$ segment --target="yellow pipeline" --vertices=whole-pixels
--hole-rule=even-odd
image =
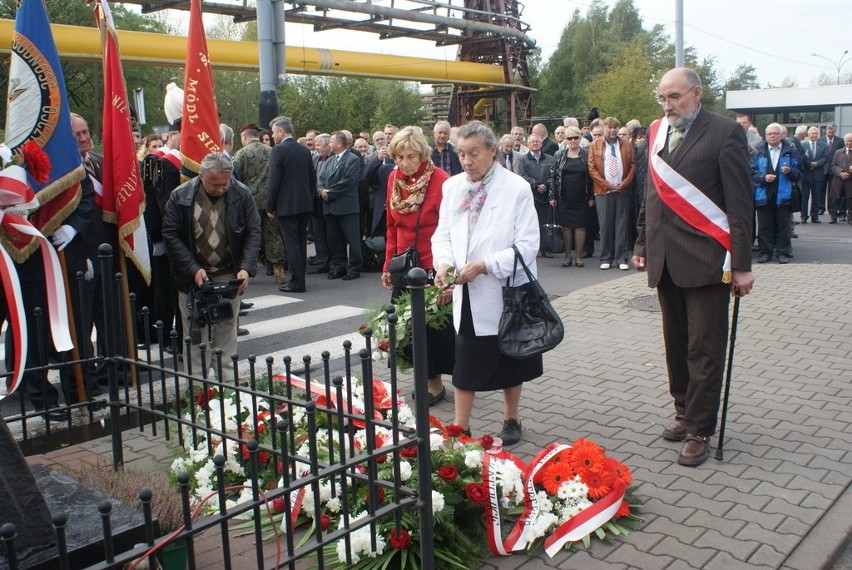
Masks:
[[[286,68],[288,73],[327,75],[356,76],[437,83],[445,82],[497,86],[505,86],[503,70],[498,66],[468,62],[446,61],[423,58],[287,46],[286,51]],[[124,30],[118,32],[122,58],[124,62],[153,65],[184,66],[187,37]],[[52,24],[51,27],[60,56],[66,59],[101,60],[100,36],[97,28]],[[256,42],[207,39],[209,55],[215,69],[223,70],[258,71],[258,51]],[[9,53],[14,29],[14,21],[0,19],[0,53]]]

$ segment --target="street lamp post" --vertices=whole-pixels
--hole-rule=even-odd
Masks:
[[[843,53],[838,61],[836,62],[832,60],[827,57],[814,53],[810,54],[814,57],[820,58],[825,60],[829,62],[836,68],[837,74],[837,85],[840,85],[840,78],[841,70],[845,64],[852,60],[852,55],[849,55],[849,51],[847,48]]]

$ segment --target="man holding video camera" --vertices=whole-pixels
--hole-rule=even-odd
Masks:
[[[260,218],[250,190],[232,177],[233,161],[223,152],[212,152],[202,159],[197,177],[181,185],[172,192],[165,209],[162,234],[168,251],[185,331],[192,337],[192,349],[183,356],[193,375],[203,375],[199,343],[208,345],[205,357],[207,370],[214,365],[214,349],[221,348],[223,353],[223,379],[233,376],[232,354],[237,352],[237,317],[239,309],[239,297],[247,289],[249,276],[255,276],[261,237]]]

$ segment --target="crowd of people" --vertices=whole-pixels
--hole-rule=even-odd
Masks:
[[[649,285],[659,289],[676,420],[662,436],[687,441],[678,461],[689,466],[703,462],[715,423],[726,327],[727,294],[746,295],[754,282],[750,272],[753,240],[758,239],[758,262],[789,262],[794,223],[818,223],[827,210],[833,223],[846,220],[846,199],[852,189],[852,133],[840,140],[831,124],[822,137],[818,128],[801,127],[788,139],[784,127],[774,122],[766,127],[764,141],[744,115],[735,122],[704,111],[700,105],[701,84],[694,71],[679,69],[666,74],[657,95],[666,117],[646,129],[633,119],[623,125],[613,116],[581,123],[569,116],[550,134],[544,124],[515,128],[500,137],[478,120],[459,127],[442,120],[434,125],[431,143],[421,127],[386,125],[380,132],[308,131],[301,138],[288,116],[276,117],[266,128],[246,123],[237,129],[241,146],[234,154],[235,132],[229,125],[219,125],[223,149],[203,158],[197,178],[181,180],[180,119],[164,135],[135,133],[147,205],[145,214],[152,262],[152,282],[149,288],[135,275],[138,305],[151,307],[150,321],[191,340],[185,362],[194,373],[208,374],[214,349],[221,349],[226,368],[242,333],[238,318],[250,305],[239,300],[261,267],[286,294],[306,293],[306,274],[325,274],[329,280],[353,281],[365,271],[377,271],[393,302],[407,288],[403,277],[391,271],[391,261],[404,253],[426,271],[431,284],[446,286],[439,303],[453,303],[453,324],[428,334],[429,405],[435,405],[446,397],[443,375],[453,375],[455,423],[468,432],[476,392],[502,389],[505,405],[501,439],[508,445],[521,439],[520,402],[522,384],[543,374],[541,358],[512,359],[498,353],[496,339],[503,282],[513,272],[514,246],[535,275],[537,258],[554,257],[543,245],[541,230],[547,224],[560,225],[565,246],[561,266],[582,268],[598,247],[599,269],[648,269]],[[84,271],[87,279],[77,338],[90,338],[93,324],[100,332],[111,324],[91,306],[102,278],[93,264],[100,242],[115,243],[115,229],[96,212],[100,162],[83,117],[73,116],[73,125],[87,174],[82,204],[52,238],[55,245],[74,253],[71,271]],[[678,201],[690,200],[690,187],[704,193],[708,219],[725,219],[726,239],[678,211]],[[43,382],[27,381],[29,398],[38,409],[56,406],[56,394],[42,392]],[[224,294],[225,318],[213,322],[202,299],[210,289]],[[373,268],[364,252],[364,239],[384,238],[384,255]],[[198,353],[202,342],[209,351],[205,362]],[[89,396],[99,393],[97,382],[89,383]],[[715,277],[721,267],[726,284]],[[181,341],[172,349],[186,352]]]

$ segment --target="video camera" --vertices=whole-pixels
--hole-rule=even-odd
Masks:
[[[208,281],[192,289],[193,311],[193,325],[207,326],[223,322],[232,319],[234,315],[231,303],[220,299],[235,299],[244,279],[232,279],[226,284],[217,284]]]

